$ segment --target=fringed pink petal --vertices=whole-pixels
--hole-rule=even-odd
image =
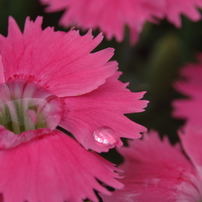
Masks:
[[[86,109],[91,108],[100,108],[113,111],[116,111],[117,113],[124,114],[136,112],[142,112],[147,105],[148,101],[144,100],[140,100],[144,95],[147,92],[132,92],[128,89],[126,88],[128,84],[129,83],[125,83],[125,84],[118,80],[120,73],[121,72],[117,72],[116,74],[106,80],[106,83],[100,86],[95,90],[87,94],[85,94],[81,96],[69,97],[65,98],[64,100],[70,111]]]
[[[41,29],[42,18],[38,17],[35,22],[30,21],[28,17],[25,24],[24,34],[20,33],[14,20],[10,17],[8,38],[0,37],[0,54],[2,55],[4,68],[5,72],[4,72],[6,80],[11,80],[17,78],[19,78],[32,81],[50,90],[50,91],[58,96],[70,96],[87,93],[95,89],[100,85],[104,83],[106,79],[114,74],[117,69],[117,62],[112,62],[108,63],[109,59],[113,56],[113,49],[109,48],[98,52],[92,53],[91,52],[101,41],[103,37],[99,35],[94,39],[90,30],[85,36],[80,36],[78,31],[74,30],[70,30],[68,33],[62,32],[54,32],[52,28]]]
[[[65,113],[61,122],[60,125],[62,127],[73,134],[80,143],[87,149],[91,149],[98,152],[107,152],[111,148],[117,146],[119,147],[123,144],[119,137],[131,138],[132,139],[140,138],[141,136],[140,132],[144,132],[148,129],[130,120],[123,115],[110,110],[104,111],[106,109],[98,108],[99,109],[93,108],[89,108],[85,110],[81,110],[70,112]],[[103,136],[103,140],[106,142],[105,144],[99,143],[96,139],[94,135]],[[108,131],[112,131],[106,137],[102,134]],[[113,139],[112,143],[108,142],[108,138]],[[104,132],[103,130],[104,127]]]
[[[120,73],[116,73],[115,75],[107,79],[106,83],[101,86],[97,89],[87,94],[75,97],[68,97],[63,100],[68,109],[64,113],[60,126],[64,128],[73,134],[86,149],[92,149],[98,152],[106,151],[110,148],[117,146],[121,146],[122,144],[120,137],[135,138],[141,137],[140,132],[145,132],[146,128],[135,123],[126,118],[123,114],[135,112],[139,112],[143,111],[149,101],[140,100],[145,92],[135,93],[130,92],[126,87],[128,85],[121,83],[118,79]],[[98,144],[95,140],[95,135],[96,131],[102,130],[103,127],[108,127],[113,132],[111,132],[114,139],[113,144]]]
[[[176,1],[170,0],[164,0],[166,1],[165,14],[168,20],[169,21],[175,25],[177,27],[181,27],[181,20],[180,15],[182,14],[186,16],[191,20],[193,21],[197,21],[201,19],[201,15],[199,11],[198,12],[197,7],[202,8],[202,1],[200,0],[174,0]]]
[[[22,144],[10,150],[0,150],[0,164],[3,165],[0,171],[0,191],[3,195],[4,202],[20,202],[25,201],[34,202],[38,201],[43,202],[54,202],[56,201],[61,202],[68,201],[81,202],[82,200],[87,198],[95,202],[99,201],[98,200],[94,193],[93,189],[105,194],[110,194],[110,192],[99,183],[96,178],[105,184],[119,189],[123,187],[121,183],[114,179],[118,177],[118,174],[112,171],[120,171],[110,163],[93,152],[87,151],[80,146],[76,141],[59,131],[55,130],[55,131],[36,139],[26,144]]]
[[[109,197],[101,195],[104,202],[116,201],[119,202],[126,201],[149,202],[180,202],[185,201],[194,202],[199,201],[201,197],[199,189],[199,184],[202,183],[197,174],[191,162],[187,159],[179,148],[179,144],[176,148],[172,146],[167,139],[160,140],[157,133],[151,130],[150,134],[144,134],[144,140],[139,140],[131,141],[128,147],[117,149],[124,156],[124,163],[119,167],[124,170],[124,178],[120,180],[125,186],[123,190],[116,191]]]

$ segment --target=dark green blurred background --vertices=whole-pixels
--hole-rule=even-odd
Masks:
[[[130,82],[129,88],[133,91],[148,91],[144,98],[150,101],[150,103],[145,112],[137,114],[127,115],[133,120],[145,126],[149,129],[154,129],[159,131],[161,135],[167,134],[172,142],[173,143],[178,140],[176,130],[185,122],[182,120],[176,120],[171,117],[171,113],[172,109],[171,104],[172,100],[183,96],[176,92],[172,87],[173,81],[177,78],[179,69],[185,64],[191,62],[195,62],[195,57],[196,53],[202,50],[201,38],[202,34],[202,21],[196,23],[190,21],[184,17],[182,17],[182,28],[179,30],[165,20],[156,25],[149,23],[146,24],[138,42],[135,46],[130,46],[128,38],[128,30],[126,27],[125,41],[117,44],[115,40],[109,41],[104,40],[96,50],[108,47],[113,47],[116,51],[113,59],[117,60],[119,63],[120,69],[123,73],[121,80],[125,82]],[[7,35],[8,16],[13,16],[23,31],[23,29],[25,18],[29,15],[33,20],[39,15],[44,17],[43,27],[54,26],[56,30],[61,30],[68,31],[63,28],[58,26],[58,22],[63,12],[53,13],[44,13],[44,7],[36,0],[0,0],[0,34]],[[109,154],[104,156],[115,163],[119,163],[121,159],[115,157],[113,149]],[[93,33],[98,34],[98,29]]]

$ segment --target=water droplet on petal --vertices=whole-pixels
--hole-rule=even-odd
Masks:
[[[115,145],[117,141],[117,139],[114,133],[113,129],[109,128],[111,127],[105,126],[101,126],[103,127],[100,127],[96,130],[94,131],[93,136],[96,141],[103,144],[108,145]]]

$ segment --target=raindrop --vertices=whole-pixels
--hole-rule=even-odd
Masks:
[[[103,144],[108,145],[115,145],[117,141],[117,139],[114,133],[113,129],[109,128],[111,127],[105,126],[101,126],[103,127],[100,127],[96,130],[94,131],[93,136],[96,141]]]

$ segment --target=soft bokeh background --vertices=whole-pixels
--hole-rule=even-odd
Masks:
[[[129,115],[131,119],[145,126],[149,129],[154,129],[159,131],[161,135],[168,135],[172,143],[178,141],[176,130],[185,122],[182,120],[173,119],[171,115],[172,109],[171,103],[173,99],[184,97],[174,90],[172,86],[173,82],[178,76],[178,70],[186,64],[186,63],[195,62],[195,55],[202,50],[202,44],[201,40],[202,32],[202,21],[196,22],[192,22],[182,16],[182,28],[178,29],[166,21],[159,21],[159,24],[146,23],[144,29],[137,44],[132,47],[129,43],[127,27],[126,29],[125,39],[122,43],[118,43],[114,40],[110,41],[104,40],[96,50],[108,47],[112,47],[115,48],[115,54],[113,59],[118,60],[120,69],[123,73],[120,79],[124,82],[130,82],[129,88],[133,91],[148,91],[144,98],[150,101],[150,103],[145,112],[137,114]],[[0,34],[7,35],[8,16],[13,16],[23,30],[25,18],[29,15],[33,20],[39,15],[44,17],[43,27],[54,26],[56,31],[57,30],[69,31],[57,25],[63,12],[53,13],[45,13],[44,10],[45,6],[43,6],[36,0],[0,0]],[[103,156],[115,163],[120,163],[122,159],[116,154],[115,150],[113,150]],[[96,30],[93,34],[97,35],[100,31]]]

